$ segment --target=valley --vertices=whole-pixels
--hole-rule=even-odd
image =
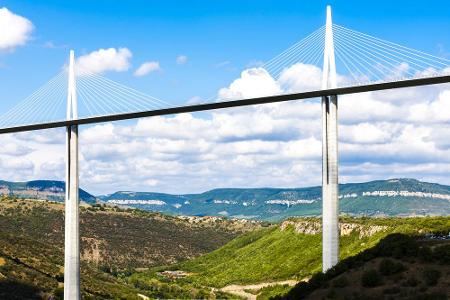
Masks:
[[[137,269],[143,269],[164,264],[170,264],[193,258],[218,248],[242,233],[260,228],[260,223],[241,221],[231,221],[207,218],[190,218],[186,219],[141,211],[110,208],[98,205],[81,208],[80,223],[82,271],[81,277],[83,294],[87,298],[98,299],[122,298],[129,299],[141,299],[136,296],[140,289],[124,282],[121,278],[132,273]],[[62,294],[63,272],[63,223],[63,205],[56,202],[9,199],[4,197],[0,202],[0,258],[2,263],[0,267],[0,299],[11,299],[17,293],[17,299],[46,299],[52,295],[56,296]],[[26,286],[19,292],[15,291],[15,287]]]
[[[340,288],[349,300],[354,296],[350,291],[355,289],[360,296],[365,294],[360,282],[367,269],[377,269],[386,255],[379,248],[398,247],[391,237],[398,235],[421,240],[418,249],[432,254],[435,250],[444,253],[450,239],[450,216],[391,217],[385,212],[382,217],[342,215],[340,219],[340,258],[344,269],[339,268],[339,274],[334,270],[318,283],[321,272],[322,239],[320,216],[292,216],[276,222],[251,219],[216,216],[199,216],[171,214],[142,210],[127,206],[121,206],[96,198],[96,201],[83,201],[80,211],[81,257],[81,278],[83,299],[164,299],[168,298],[185,299],[197,298],[208,299],[269,299],[275,297],[286,299],[327,297]],[[58,201],[3,195],[0,202],[0,299],[61,299],[63,283],[63,245],[64,205]],[[421,260],[417,253],[407,262],[401,262],[409,270],[404,280],[410,277],[413,267],[421,271],[414,275],[422,292],[411,286],[397,286],[390,276],[377,285],[376,291],[382,293],[383,289],[389,289],[392,295],[399,291],[404,295],[433,293],[441,296],[449,278],[450,266],[443,253],[439,269],[432,261],[436,255],[430,255],[431,262]],[[407,186],[396,187],[408,192],[414,189],[407,184],[415,184],[415,194],[382,192],[380,197],[386,197],[394,208],[403,205],[402,199],[414,197],[417,206],[419,200],[448,201],[440,196],[427,196],[445,193],[446,186],[421,185],[420,192],[416,181],[391,182]],[[439,281],[435,286],[428,287],[421,274],[430,268],[441,273]],[[358,197],[345,195],[363,194],[352,186],[342,198],[354,201]],[[379,188],[379,183],[364,183],[361,189],[367,190]],[[345,287],[337,287],[340,276],[352,282]],[[359,207],[378,205],[371,197],[372,204],[366,199],[361,200]],[[48,195],[46,189],[55,189],[51,183],[41,189],[34,186],[43,195]],[[259,197],[261,190],[243,193],[248,197]],[[216,194],[215,198],[218,205],[231,205],[223,200]],[[233,191],[235,198],[242,197],[243,190]],[[373,254],[373,258],[367,259],[365,252]],[[157,201],[169,201],[160,195]],[[347,262],[359,261],[350,267]],[[355,272],[351,276],[345,272]],[[438,241],[435,236],[444,238]]]

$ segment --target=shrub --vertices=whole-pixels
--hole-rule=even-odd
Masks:
[[[348,278],[346,276],[343,276],[339,277],[332,282],[332,286],[334,287],[341,288],[348,286],[349,284]]]
[[[397,258],[412,257],[417,255],[419,248],[417,243],[414,238],[414,237],[399,233],[395,233],[387,236],[381,240],[373,249],[379,256],[392,256]]]
[[[53,299],[57,300],[64,299],[64,289],[62,288],[56,288],[53,293],[55,298]]]
[[[448,245],[444,245],[438,246],[433,250],[433,258],[439,261],[444,264],[450,264],[450,245],[446,244]]]
[[[392,286],[394,287],[390,287],[383,290],[383,294],[396,294],[401,292],[401,289],[397,286]]]
[[[415,277],[413,276],[409,278],[401,285],[408,287],[415,287],[419,285],[420,283],[420,281]]]
[[[369,269],[365,271],[364,271],[361,278],[361,282],[362,286],[367,287],[374,287],[379,285],[382,283],[382,279],[379,273],[374,269]]]
[[[426,284],[430,286],[434,286],[438,283],[439,279],[441,276],[441,272],[438,270],[427,268],[428,269],[424,269],[422,273],[422,276]]]
[[[326,298],[333,299],[337,296],[337,294],[335,290],[333,289],[331,289],[327,292],[326,297]]]
[[[428,247],[421,247],[418,252],[418,255],[421,260],[426,261],[428,262],[433,260],[433,254],[430,248]]]
[[[442,292],[434,292],[427,294],[419,295],[414,298],[416,300],[447,300],[448,298],[446,293]]]
[[[402,263],[393,261],[394,260],[388,259],[384,259],[380,262],[379,267],[379,271],[381,274],[386,276],[396,274],[402,272],[406,270],[406,268]]]

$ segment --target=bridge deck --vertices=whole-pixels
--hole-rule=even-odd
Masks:
[[[350,94],[391,89],[450,83],[450,75],[422,78],[404,80],[347,87],[328,89],[297,93],[268,96],[263,97],[220,102],[182,106],[153,110],[128,113],[82,118],[78,119],[17,126],[14,127],[0,128],[0,134],[29,131],[62,127],[73,125],[83,125],[113,121],[126,120],[146,117],[205,111],[219,109],[254,105],[289,101],[324,97],[325,96]]]

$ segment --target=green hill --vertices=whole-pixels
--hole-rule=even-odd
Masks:
[[[64,202],[65,196],[65,183],[61,181],[47,180],[37,180],[25,182],[13,182],[0,180],[0,194],[6,196],[30,199],[43,199],[53,201]],[[97,203],[97,198],[82,189],[79,189],[80,200],[86,203],[93,204]]]
[[[125,205],[141,209],[181,215],[210,215],[278,221],[287,217],[298,216],[316,216],[321,215],[322,204],[321,199],[321,186],[297,188],[230,188],[216,189],[198,194],[172,195],[168,194],[139,192],[118,192],[108,195],[98,197],[102,200],[114,204]],[[399,179],[380,180],[368,182],[340,184],[340,209],[343,214],[358,216],[417,216],[450,215],[450,187],[434,183],[423,182],[413,179]]]
[[[278,221],[288,217],[317,216],[321,215],[322,204],[321,199],[321,186],[299,188],[220,188],[197,194],[183,194],[179,195],[149,192],[122,191],[96,197],[80,188],[80,198],[84,203],[94,204],[103,201],[113,206],[117,205],[174,215],[207,216],[215,216],[273,221]],[[340,184],[340,211],[346,215],[357,216],[429,216],[450,215],[450,186],[418,181],[414,179],[401,178],[399,179],[379,180],[361,183],[354,183]],[[53,201],[64,202],[65,183],[61,181],[38,180],[26,182],[16,182],[0,181],[0,194],[30,199],[45,199]]]
[[[232,284],[247,284],[291,280],[302,280],[311,276],[321,270],[321,245],[320,220],[315,218],[306,219],[292,219],[275,226],[248,233],[238,237],[219,249],[195,259],[166,267],[155,268],[146,272],[134,274],[130,277],[130,282],[147,282],[151,280],[165,280],[158,272],[165,270],[180,270],[190,275],[175,281],[181,284],[192,284],[200,286],[211,286],[219,288]],[[412,234],[432,232],[450,232],[450,217],[418,218],[341,218],[341,259],[348,258],[375,246],[382,238],[395,233]],[[285,292],[288,288],[282,288],[280,292]]]
[[[90,299],[140,299],[136,293],[158,297],[162,294],[169,295],[163,288],[156,293],[126,283],[122,278],[137,269],[173,263],[192,258],[216,249],[241,233],[260,227],[259,223],[251,222],[231,221],[215,218],[188,218],[165,216],[160,214],[131,210],[124,210],[97,205],[93,207],[82,207],[80,215],[81,257],[82,261],[81,272],[81,279],[84,298]],[[3,198],[0,203],[0,299],[44,299],[61,294],[63,279],[63,204],[41,201],[27,201]],[[179,290],[179,294],[210,295],[210,290],[189,288]]]
[[[450,239],[438,235],[431,238],[420,236],[413,236],[396,233],[383,238],[377,245],[343,261],[325,274],[317,273],[307,282],[300,283],[283,295],[273,297],[279,300],[316,299],[340,299],[344,300],[363,299],[424,299],[443,300],[448,299],[450,292]],[[258,299],[267,298],[270,294],[267,289],[265,298],[262,294]]]

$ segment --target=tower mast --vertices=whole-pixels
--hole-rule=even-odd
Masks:
[[[338,220],[339,216],[338,181],[338,134],[337,95],[322,97],[322,165],[322,198],[323,204],[322,217],[323,249],[323,270],[324,272],[336,265],[339,258],[339,225]],[[327,11],[323,68],[322,89],[337,88],[336,68],[335,61],[331,7],[327,5]]]
[[[65,202],[65,243],[64,282],[64,300],[76,300],[80,299],[80,265],[79,242],[79,188],[78,161],[78,125],[71,125],[66,128],[66,184],[65,189],[66,193]],[[70,55],[68,73],[67,117],[67,121],[79,118],[78,117],[75,72],[75,62],[74,51],[70,50]]]

